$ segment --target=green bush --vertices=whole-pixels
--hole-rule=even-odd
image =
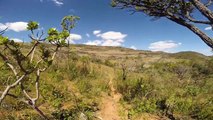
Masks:
[[[79,120],[80,113],[81,114],[83,113],[89,120],[93,120],[92,119],[94,115],[92,114],[97,111],[97,104],[95,103],[90,104],[84,103],[82,100],[79,104],[78,102],[78,105],[70,109],[64,109],[60,110],[60,109],[53,112],[52,115],[54,119],[61,120]]]
[[[116,84],[118,85],[117,88],[120,93],[123,94],[123,99],[126,101],[130,101],[134,99],[135,98],[141,99],[145,97],[148,97],[149,92],[150,93],[154,90],[153,86],[149,81],[145,80],[142,78],[138,79],[128,79],[125,81],[121,81],[118,83]]]
[[[197,104],[194,105],[192,110],[190,114],[192,118],[200,120],[212,120],[213,118],[213,113],[212,115],[213,107],[213,101],[212,99],[210,100],[205,103],[201,105]]]
[[[191,96],[197,96],[199,94],[200,90],[200,88],[194,85],[195,86],[190,85],[192,86],[187,86],[186,89],[186,93],[190,95]]]
[[[115,66],[111,61],[107,59],[107,61],[106,59],[104,63],[106,66],[113,67]]]
[[[54,119],[59,120],[77,120],[78,118],[78,111],[75,109],[68,110],[62,109],[63,110],[58,110],[53,112],[52,115],[54,118]]]
[[[156,101],[153,99],[146,99],[142,100],[138,100],[132,103],[135,105],[133,105],[133,109],[132,110],[136,113],[152,113],[156,112],[157,108]]]
[[[67,70],[68,78],[71,80],[73,80],[79,77],[78,69],[76,63],[77,62],[72,61],[74,62],[70,62],[69,65],[69,69]]]

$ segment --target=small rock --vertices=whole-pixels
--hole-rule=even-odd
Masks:
[[[88,120],[87,116],[83,113],[81,113],[79,117],[79,120]]]

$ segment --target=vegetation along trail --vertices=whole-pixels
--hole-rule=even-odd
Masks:
[[[121,119],[119,115],[119,110],[120,108],[119,101],[121,97],[121,94],[118,93],[114,87],[113,82],[114,77],[114,73],[110,72],[112,73],[108,74],[109,78],[109,83],[108,83],[110,91],[111,92],[107,95],[103,95],[102,102],[101,101],[100,111],[98,111],[97,115],[100,116],[100,119],[105,120],[119,120]]]

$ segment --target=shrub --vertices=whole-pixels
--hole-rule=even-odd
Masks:
[[[107,61],[106,59],[104,63],[106,66],[113,67],[115,66],[111,61],[107,59]]]
[[[192,118],[200,120],[212,120],[213,118],[213,113],[212,115],[213,108],[213,104],[212,106],[213,100],[211,100],[213,99],[209,100],[205,103],[201,105],[198,104],[194,105],[192,110],[190,114]]]
[[[134,101],[135,105],[133,105],[133,111],[136,113],[141,113],[145,112],[148,113],[152,113],[156,112],[157,108],[156,101],[153,99],[146,99],[142,100],[139,100],[135,102]]]
[[[87,76],[90,72],[90,57],[86,56],[83,56],[80,58],[81,64],[79,67],[79,71],[81,76]]]
[[[58,110],[53,112],[52,114],[54,118],[54,119],[61,120],[74,120],[78,119],[78,111],[75,109],[68,110],[62,109],[63,110]]]

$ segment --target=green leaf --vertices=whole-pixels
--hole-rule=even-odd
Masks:
[[[58,36],[59,35],[50,35],[52,36],[48,36],[47,39],[50,43],[51,42],[55,41],[59,39]]]
[[[62,31],[59,35],[61,40],[62,39],[67,39],[68,36],[69,38],[69,32],[67,31]]]
[[[37,29],[38,29],[38,23],[34,21],[29,21],[27,25],[28,25],[27,28],[27,30],[32,30],[30,31]]]
[[[55,29],[57,28],[50,28],[48,31],[48,35],[52,36],[53,35],[58,35],[59,34],[57,30]]]
[[[6,37],[0,36],[0,45],[8,43],[9,40],[8,37]]]
[[[115,0],[112,0],[111,2],[111,6],[114,7],[116,7],[117,6],[117,2],[116,4]]]
[[[78,20],[80,20],[80,17],[76,16],[65,16],[62,20],[61,24],[64,31],[65,30],[69,31],[74,28],[77,21]]]
[[[66,46],[67,45],[66,40],[61,40],[60,43],[61,46]]]

